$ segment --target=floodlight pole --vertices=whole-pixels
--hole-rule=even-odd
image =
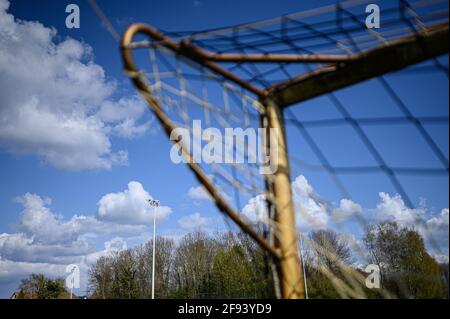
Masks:
[[[290,172],[287,149],[286,136],[282,111],[273,101],[267,99],[264,101],[269,128],[277,130],[277,144],[274,153],[271,148],[270,156],[271,164],[276,163],[277,167],[269,182],[275,196],[274,207],[275,212],[274,219],[276,226],[274,240],[275,246],[279,250],[280,256],[276,261],[282,299],[305,299],[305,292],[304,277],[301,256],[299,252],[297,241],[297,233],[291,187]],[[267,140],[271,142],[272,138],[270,136]]]
[[[306,271],[305,262],[303,255],[303,247],[302,240],[300,237],[299,244],[299,252],[302,264],[302,269],[304,280],[305,298],[305,299],[309,299],[307,283]]]
[[[148,200],[149,203],[152,208],[153,206],[153,238],[152,259],[152,299],[156,299],[154,298],[155,278],[155,263],[156,243],[156,209],[159,205],[159,201],[151,199],[152,200]]]

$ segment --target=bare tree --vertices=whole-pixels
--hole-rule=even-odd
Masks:
[[[175,289],[180,297],[193,298],[199,298],[203,292],[206,283],[210,277],[212,271],[213,263],[216,247],[216,243],[208,237],[205,233],[200,232],[196,232],[187,235],[181,240],[175,252],[174,263],[174,269]]]
[[[352,254],[347,241],[341,236],[340,236],[335,232],[331,230],[320,230],[312,232],[310,236],[312,240],[315,244],[313,248],[315,252],[315,257],[317,258],[317,262],[323,265],[332,271],[338,271],[339,267],[339,263],[342,263],[348,265],[353,262]]]
[[[88,291],[91,296],[95,298],[106,299],[113,297],[112,287],[113,279],[113,259],[110,257],[101,256],[94,265],[91,266],[89,270]]]

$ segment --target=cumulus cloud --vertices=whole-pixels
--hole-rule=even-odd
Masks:
[[[326,228],[329,220],[329,209],[327,203],[321,200],[307,180],[303,175],[299,175],[292,183],[294,207],[296,217],[297,227],[303,231]],[[255,223],[260,222],[267,223],[267,207],[264,195],[258,195],[258,196],[251,198],[242,210],[242,214]]]
[[[200,186],[195,187],[191,187],[188,191],[187,195],[192,199],[197,200],[207,200],[211,201],[212,198],[211,197],[204,187],[200,185]]]
[[[423,209],[421,208],[416,209],[408,208],[405,204],[401,196],[397,194],[393,196],[383,192],[379,193],[380,200],[376,208],[376,212],[386,218],[396,220],[400,225],[410,226],[414,224],[423,213]]]
[[[251,198],[242,210],[242,214],[253,223],[260,223],[267,224],[268,222],[267,206],[265,196],[263,195],[258,195],[255,197]]]
[[[97,215],[100,220],[109,221],[123,224],[136,225],[147,225],[153,223],[153,214],[156,213],[156,219],[160,221],[166,218],[172,211],[170,207],[166,206],[160,206],[155,209],[149,205],[148,200],[153,198],[143,187],[141,183],[134,181],[130,181],[127,189],[121,192],[105,194],[98,203],[98,210]]]
[[[301,231],[307,231],[317,229],[323,229],[328,227],[330,215],[330,208],[328,203],[321,199],[303,175],[299,175],[292,183],[293,197],[297,226]],[[267,223],[267,208],[264,195],[258,195],[258,196],[251,198],[242,210],[242,214],[247,217],[250,221],[256,223],[260,222]]]
[[[105,235],[114,236],[133,237],[137,235],[142,234],[146,231],[146,225],[136,225],[122,224],[110,221],[100,220],[95,216],[84,216],[74,215],[70,221],[74,226],[81,230],[83,234],[88,235]]]
[[[424,202],[417,208],[411,208],[407,207],[401,196],[397,194],[393,195],[383,192],[379,192],[379,201],[375,208],[363,208],[360,204],[348,199],[341,199],[338,206],[321,198],[303,175],[299,175],[292,184],[294,208],[296,213],[297,228],[303,232],[320,229],[335,228],[340,222],[343,227],[345,222],[353,220],[358,215],[368,223],[390,220],[395,221],[402,226],[416,229],[424,239],[431,252],[442,260],[448,255],[449,245],[448,235],[449,225],[449,208],[443,209],[437,214],[426,207]],[[253,223],[267,223],[267,210],[264,195],[259,195],[250,199],[242,210],[242,214]]]
[[[392,196],[386,193],[379,193],[380,201],[372,213],[375,214],[374,221],[387,220],[391,220],[396,221],[399,225],[417,230],[422,236],[432,252],[435,252],[437,255],[448,254],[449,248],[449,208],[444,208],[438,213],[434,212],[427,207],[423,201],[418,208],[413,208],[407,207],[401,196],[397,194]]]
[[[39,243],[48,245],[57,244],[70,244],[77,240],[80,236],[89,234],[104,235],[135,236],[145,231],[145,225],[127,225],[99,220],[94,216],[74,215],[70,220],[65,220],[59,215],[50,209],[51,199],[42,197],[35,194],[26,193],[26,194],[16,199],[23,206],[17,227],[20,232],[33,239],[33,243]]]
[[[307,179],[303,175],[299,175],[292,184],[294,207],[296,213],[297,227],[303,230],[320,229],[324,229],[328,227],[330,211],[329,205],[326,201],[322,200],[309,183]]]
[[[426,221],[426,227],[430,234],[431,234],[437,238],[439,238],[443,240],[443,244],[447,243],[447,250],[448,248],[448,243],[449,237],[448,239],[449,229],[449,209],[447,208],[442,210],[440,214],[431,218]]]
[[[348,220],[353,218],[357,215],[362,213],[363,209],[361,205],[349,199],[341,199],[339,203],[339,207],[335,208],[333,212],[333,216],[336,221],[343,221]]]
[[[18,233],[0,233],[0,286],[7,282],[16,284],[11,289],[17,288],[18,281],[33,272],[43,273],[52,277],[64,275],[66,264],[77,264],[80,268],[85,285],[85,275],[89,266],[101,257],[126,249],[127,245],[125,238],[135,238],[148,231],[147,224],[152,221],[152,213],[148,207],[144,208],[140,201],[149,207],[147,200],[152,197],[139,182],[130,182],[125,192],[107,194],[99,202],[99,212],[95,215],[74,215],[69,220],[51,210],[52,199],[29,193],[15,199],[23,208],[16,226]],[[157,217],[161,222],[172,210],[167,206],[157,209]],[[104,249],[98,250],[96,240],[109,238],[113,238],[104,242]],[[195,223],[201,226],[205,221],[201,217]],[[130,211],[125,212],[126,205]]]
[[[0,147],[10,152],[21,154],[36,154],[56,168],[70,170],[101,169],[109,169],[114,165],[125,165],[129,159],[126,150],[113,150],[111,135],[130,138],[144,134],[149,127],[150,122],[138,123],[145,109],[143,102],[136,97],[124,97],[118,100],[112,98],[116,88],[116,83],[108,79],[102,67],[93,62],[92,48],[86,44],[69,38],[59,42],[55,40],[57,33],[55,29],[47,27],[38,22],[23,21],[17,20],[7,12],[9,1],[0,0],[0,94],[1,98],[0,119]]]
[[[122,98],[117,101],[107,101],[103,102],[97,114],[98,117],[102,119],[106,123],[110,123],[114,124],[112,131],[115,135],[129,139],[141,136],[150,128],[151,120],[141,124],[137,124],[137,121],[143,114],[146,109],[143,105],[141,99],[135,96],[131,98]]]
[[[1,283],[18,281],[18,279],[23,278],[32,273],[41,273],[48,276],[52,277],[59,276],[63,276],[65,272],[66,265],[62,265],[47,263],[14,262],[16,261],[5,260],[0,258],[0,281]],[[17,288],[16,284],[13,288]]]
[[[177,222],[178,226],[183,229],[189,231],[197,230],[203,228],[209,224],[210,219],[202,216],[199,212],[186,216],[181,217]]]
[[[434,258],[437,262],[442,264],[449,263],[449,257],[448,255],[438,254],[433,256]]]
[[[44,244],[36,242],[24,234],[21,233],[17,234],[0,234],[0,251],[2,259],[21,262],[34,262],[41,263],[64,264],[74,263],[79,261],[79,257],[93,252],[93,247],[87,242],[81,239],[70,243],[50,244]]]
[[[26,194],[16,199],[24,208],[21,214],[18,229],[30,237],[36,242],[51,244],[65,242],[71,242],[77,238],[79,234],[79,229],[69,222],[64,222],[47,207],[51,204],[51,198],[43,198],[35,194],[26,193]]]
[[[125,197],[106,195],[100,200],[103,216],[111,218],[111,220],[102,220],[95,216],[74,215],[69,219],[65,219],[50,209],[51,199],[28,193],[16,199],[23,207],[17,226],[18,233],[10,234],[6,233],[0,234],[0,257],[7,260],[21,262],[34,262],[60,264],[68,264],[97,251],[96,246],[92,239],[99,236],[112,236],[116,238],[106,243],[105,249],[111,251],[118,247],[123,247],[123,241],[120,237],[133,237],[138,236],[147,230],[145,217],[151,219],[151,212],[139,206],[139,201],[144,199],[144,203],[148,206],[147,199],[151,197],[138,182],[129,182],[129,189],[121,194]],[[156,216],[161,220],[167,216],[172,210],[168,207],[162,207]],[[137,213],[137,219],[129,221],[129,215],[120,215],[124,210],[122,205],[129,205],[129,214]],[[132,202],[137,200],[137,204]]]
[[[109,256],[117,252],[119,252],[127,249],[127,244],[125,240],[123,238],[119,237],[115,237],[110,240],[105,242],[104,245],[104,249],[102,250],[91,253],[83,257],[83,264],[87,265],[91,265],[93,264],[101,257]]]
[[[77,247],[76,242],[71,246],[62,247],[58,245],[47,246],[39,244],[32,244],[30,239],[26,238],[23,234],[0,234],[0,283],[4,288],[9,287],[7,294],[17,288],[19,281],[32,273],[40,273],[52,278],[59,277],[64,277],[67,275],[66,270],[67,265],[71,264],[75,264],[80,268],[81,278],[80,293],[84,293],[84,290],[87,284],[87,273],[90,265],[94,264],[100,257],[110,255],[127,248],[127,243],[122,237],[115,237],[104,243],[104,249],[99,251],[91,249],[87,250],[82,247]],[[22,255],[17,255],[17,248],[13,249],[15,255],[9,256],[10,246],[14,243],[16,245],[24,245],[21,249],[27,251],[22,251]],[[5,293],[5,291],[0,291],[0,293]]]

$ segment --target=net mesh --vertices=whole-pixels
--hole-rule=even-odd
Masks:
[[[351,233],[343,221],[353,220],[359,229],[366,229],[371,219],[357,212],[343,217],[335,202],[340,199],[352,200],[359,197],[361,187],[370,192],[372,182],[378,189],[390,182],[389,190],[400,195],[406,207],[415,210],[416,194],[405,185],[410,177],[431,178],[430,185],[441,186],[448,181],[448,140],[434,133],[436,127],[448,129],[448,97],[443,85],[438,93],[418,88],[414,96],[426,96],[429,112],[423,112],[398,83],[399,79],[389,75],[308,101],[291,108],[286,107],[284,112],[291,168],[298,233],[305,259],[307,251],[313,250],[333,261],[336,270],[319,263],[316,270],[328,277],[341,297],[365,298],[365,276],[325,245],[305,235],[303,229],[320,229],[324,220],[345,235]],[[258,149],[266,142],[258,135],[247,135],[242,144],[226,138],[229,129],[238,128],[255,132],[266,126],[265,107],[257,93],[294,80],[299,76],[330,65],[330,63],[251,62],[245,61],[220,63],[224,68],[256,88],[256,93],[245,89],[204,65],[168,48],[165,42],[146,38],[137,40],[130,45],[134,50],[136,64],[141,66],[137,75],[143,80],[174,127],[185,129],[191,139],[184,149],[196,162],[228,205],[257,232],[272,240],[283,231],[270,215],[266,207],[278,205],[269,186],[273,177],[269,174],[261,174],[261,164],[258,160]],[[383,20],[382,29],[368,29],[365,24],[366,14],[363,8],[374,1],[351,1],[265,21],[199,32],[162,32],[173,39],[183,41],[217,54],[237,53],[246,55],[257,54],[339,55],[349,56],[388,45],[399,38],[431,30],[437,25],[448,22],[448,1],[379,1]],[[420,82],[425,78],[436,77],[448,86],[448,60],[433,57],[430,61],[403,70],[398,74]],[[399,126],[407,128],[399,140],[415,138],[415,142],[426,145],[426,157],[411,162],[411,142],[394,159],[390,154],[400,148],[394,144],[380,147],[379,140],[389,138],[390,128]],[[335,192],[330,191],[324,195],[296,187],[295,182],[304,187],[308,186],[299,176],[311,176],[326,175],[316,179],[333,183]],[[361,262],[367,258],[360,240],[348,235],[346,239]],[[352,97],[377,94],[375,105],[366,99],[358,106],[366,111],[354,110]],[[427,232],[427,222],[418,214],[411,214],[416,226]],[[347,150],[357,148],[368,155],[357,159],[349,158]],[[203,146],[222,136],[214,150],[216,158]],[[431,233],[426,238],[436,253],[442,252]],[[201,127],[202,131],[211,128],[208,135],[195,139]],[[384,297],[393,296],[390,292],[380,289]],[[321,218],[315,210],[325,211],[326,216]],[[345,137],[346,141],[338,141],[337,136]],[[199,187],[198,192],[207,193]],[[367,176],[375,178],[373,183]]]
[[[293,54],[315,55],[320,54],[339,55],[350,55],[388,44],[394,40],[448,21],[448,2],[440,0],[432,1],[427,0],[408,3],[407,1],[348,1],[329,6],[289,15],[264,21],[218,29],[199,32],[163,32],[176,40],[187,39],[193,44],[199,47],[216,53],[267,54]],[[313,69],[321,67],[324,63],[310,63],[306,65],[295,63],[272,63],[262,64],[237,62],[226,64],[229,70],[235,72],[240,78],[261,88],[267,88],[278,83],[283,83]],[[377,3],[380,8],[380,15],[382,19],[382,29],[368,29],[365,21],[368,15],[365,11],[366,5],[371,3]],[[435,60],[436,65],[445,71],[445,67]]]

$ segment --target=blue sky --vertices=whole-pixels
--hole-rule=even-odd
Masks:
[[[13,0],[7,12],[21,21],[0,23],[0,41],[11,41],[9,31],[19,33],[18,53],[11,49],[0,49],[0,66],[5,75],[0,77],[0,85],[11,89],[0,101],[5,110],[0,119],[4,128],[0,133],[0,297],[8,297],[27,273],[47,268],[59,274],[69,259],[86,264],[102,251],[132,246],[146,241],[151,234],[148,224],[137,219],[125,230],[123,218],[124,210],[133,194],[140,198],[146,194],[161,201],[163,207],[158,233],[176,238],[199,225],[209,231],[226,229],[215,206],[200,196],[189,195],[189,189],[199,186],[186,166],[173,164],[169,156],[171,146],[160,128],[123,73],[118,45],[105,29],[85,1]],[[169,0],[163,1],[99,1],[97,1],[120,34],[131,22],[145,22],[167,31],[207,29],[263,19],[325,5],[334,1],[304,1],[290,0],[268,1]],[[417,209],[407,207],[387,178],[381,174],[341,176],[354,202],[368,219],[377,219],[377,213],[407,223],[405,215],[418,214],[444,235],[440,240],[443,255],[448,255],[448,175],[400,177],[401,182]],[[443,167],[411,125],[399,125],[386,129],[369,125],[365,130],[390,165],[408,167]],[[417,116],[448,116],[448,77],[439,73],[416,75],[399,72],[385,78]],[[312,135],[334,166],[374,165],[374,161],[351,127],[310,128]],[[394,116],[400,115],[377,81],[373,80],[335,93],[354,117]],[[292,177],[296,187],[313,189],[299,195],[301,205],[314,208],[320,204],[318,196],[343,209],[342,196],[327,174],[293,166]],[[76,40],[60,47],[55,56],[69,63],[73,69],[88,76],[69,80],[71,69],[58,76],[50,89],[38,81],[47,77],[39,67],[39,57],[45,57],[44,65],[61,67],[63,62],[53,61],[39,46],[51,44],[57,46],[70,38]],[[292,109],[296,116],[304,120],[335,118],[339,116],[328,97],[320,97]],[[287,128],[291,154],[304,161],[318,164],[318,159],[293,126]],[[448,160],[448,123],[425,126]],[[65,6],[70,3],[79,4],[81,12],[81,29],[65,28]],[[87,95],[80,100],[70,95],[72,106],[80,107],[80,113],[59,109],[58,99],[65,97],[72,94]],[[38,224],[38,216],[52,219],[57,230],[53,236],[44,233],[45,224]],[[26,51],[24,65],[35,65],[29,70],[16,65],[10,68],[5,61],[12,61]],[[26,34],[33,29],[25,21],[38,21],[40,34]],[[36,110],[41,124],[26,118],[28,110]],[[358,237],[360,232],[350,224],[344,227],[346,233]],[[56,233],[66,229],[73,238],[68,242]],[[89,224],[73,220],[74,216],[93,217]],[[7,0],[0,0],[0,15],[5,16]],[[22,71],[10,81],[7,76],[12,69]],[[59,85],[70,93],[52,95]],[[36,258],[33,253],[42,250],[47,259]],[[22,81],[30,86],[30,92],[17,86]],[[83,253],[72,252],[77,245],[86,249]],[[62,247],[64,258],[56,254],[56,247]],[[43,35],[52,28],[58,32],[52,36]],[[145,216],[149,212],[141,207],[134,207]],[[440,61],[448,66],[448,57],[441,57]],[[80,93],[70,83],[80,83]],[[105,230],[110,226],[120,229],[116,232]],[[95,114],[97,123],[89,122]],[[92,227],[84,232],[80,227]],[[101,206],[107,214],[102,217]],[[37,46],[36,57],[31,56]],[[307,178],[295,179],[302,174]]]

